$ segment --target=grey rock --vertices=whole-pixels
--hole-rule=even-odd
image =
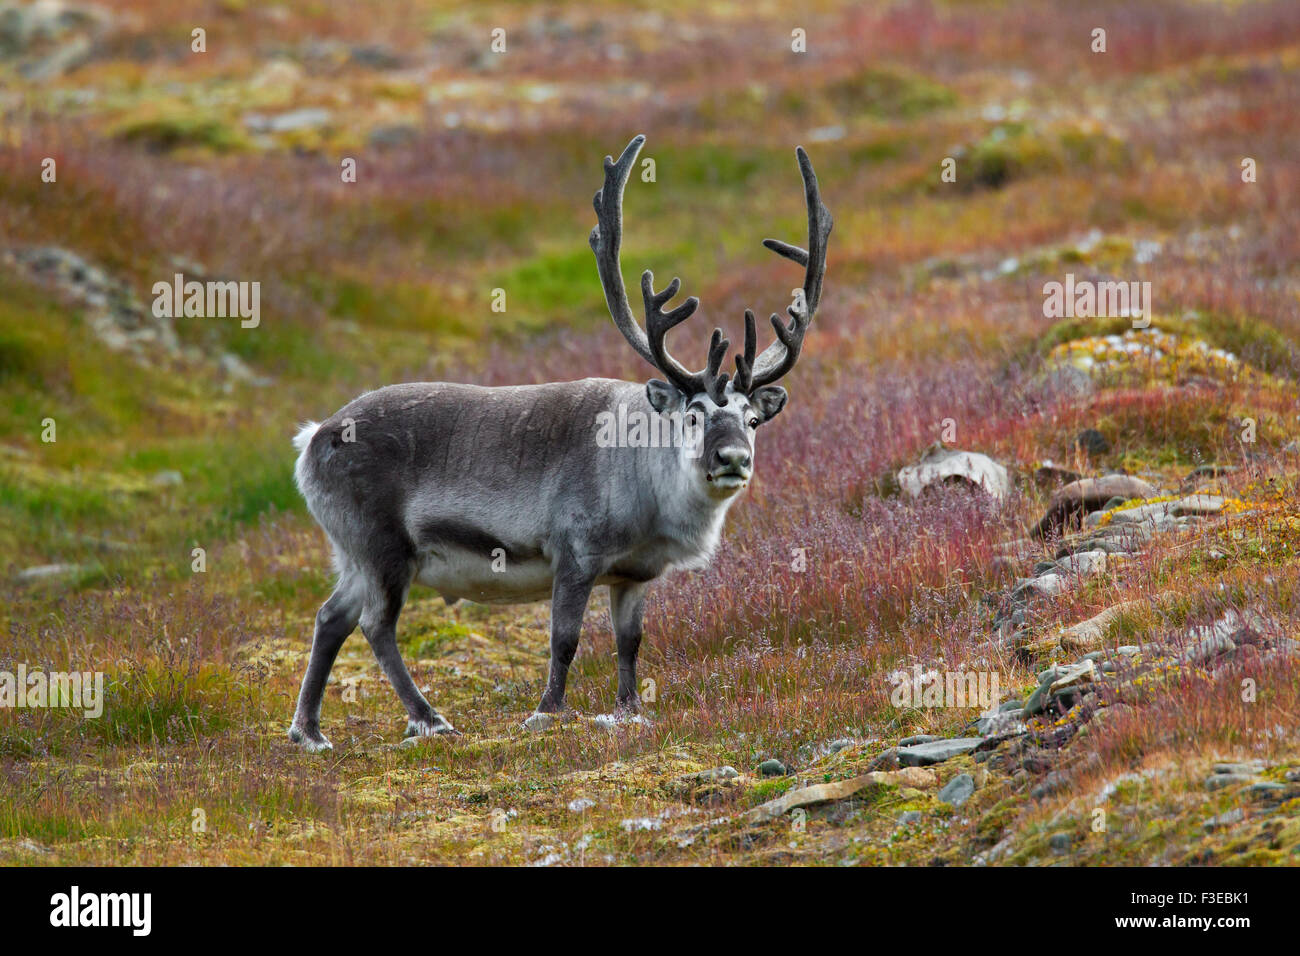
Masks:
[[[920,822],[922,815],[920,811],[912,810],[901,812],[897,818],[897,823],[900,827],[913,825]]]
[[[1256,778],[1252,775],[1237,773],[1216,773],[1206,778],[1204,782],[1206,789],[1215,791],[1238,785],[1250,783]]]
[[[244,123],[252,132],[277,133],[319,128],[329,123],[332,117],[331,110],[318,107],[307,107],[272,115],[257,113],[248,113],[243,118]]]
[[[919,734],[906,737],[897,742],[899,747],[909,747],[942,739],[939,735],[935,735]]]
[[[1247,792],[1252,798],[1265,799],[1280,797],[1289,790],[1285,784],[1271,781],[1262,781],[1253,784],[1247,788]]]
[[[1024,721],[1024,711],[1019,708],[1013,710],[1002,711],[991,715],[982,715],[976,722],[976,730],[983,737],[999,736],[1004,734],[1025,732],[1026,728]]]
[[[939,792],[937,796],[938,800],[959,809],[973,794],[975,790],[974,778],[969,774],[963,773],[952,778]]]
[[[1171,513],[1177,516],[1192,516],[1211,515],[1220,513],[1225,505],[1225,499],[1219,496],[1201,494],[1188,496],[1172,503]]]
[[[418,134],[417,128],[409,124],[391,124],[374,128],[368,135],[367,141],[371,146],[379,148],[397,147],[407,145],[415,141]]]
[[[1026,601],[1038,598],[1048,598],[1056,596],[1066,590],[1067,584],[1065,577],[1059,573],[1048,573],[1020,581],[1010,594],[1012,600]]]
[[[1071,833],[1061,832],[1052,835],[1049,839],[1049,845],[1053,853],[1060,855],[1068,853],[1073,843],[1073,839]]]
[[[1258,774],[1267,769],[1267,765],[1261,760],[1237,762],[1218,762],[1213,765],[1213,773],[1218,774]]]
[[[935,443],[925,453],[916,465],[903,468],[896,474],[901,491],[911,497],[918,497],[927,487],[959,482],[984,491],[999,502],[1011,493],[1011,481],[1007,469],[983,454],[945,448],[941,443]]]
[[[946,738],[908,747],[900,747],[897,754],[899,762],[904,766],[924,766],[942,762],[956,756],[968,753],[983,741],[983,737],[968,737],[966,738]]]
[[[762,762],[757,769],[762,776],[784,776],[787,772],[785,765],[780,761],[776,759],[769,759]]]

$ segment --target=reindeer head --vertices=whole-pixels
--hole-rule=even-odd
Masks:
[[[753,311],[745,310],[745,352],[735,355],[735,377],[720,370],[730,344],[718,327],[713,332],[705,368],[691,372],[668,352],[665,342],[667,332],[693,315],[700,302],[693,296],[666,313],[662,309],[681,289],[678,277],[659,293],[653,291],[653,273],[644,271],[641,282],[647,326],[643,330],[632,313],[621,274],[619,254],[622,234],[622,200],[626,181],[646,137],[638,135],[629,143],[616,163],[609,155],[604,160],[605,182],[593,200],[598,222],[588,239],[595,254],[607,304],[615,323],[636,352],[663,373],[667,381],[651,378],[646,387],[649,404],[660,414],[680,414],[686,427],[701,441],[690,457],[710,496],[726,498],[745,488],[752,474],[756,429],[779,413],[788,401],[785,389],[773,384],[794,367],[820,298],[825,271],[826,244],[834,221],[821,201],[815,174],[803,147],[796,148],[808,213],[808,250],[773,239],[762,240],[765,247],[805,267],[805,280],[788,310],[789,326],[776,312],[769,317],[777,339],[756,357],[756,323]]]

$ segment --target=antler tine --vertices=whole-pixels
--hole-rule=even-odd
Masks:
[[[597,217],[597,224],[590,233],[589,244],[596,256],[598,271],[609,311],[616,325],[637,354],[649,363],[657,365],[646,332],[638,323],[631,309],[621,272],[620,253],[622,234],[622,201],[626,183],[645,138],[643,134],[634,136],[616,162],[609,155],[604,158],[604,183],[592,200]]]
[[[661,308],[680,290],[680,280],[676,277],[659,294],[653,291],[653,273],[646,269],[641,279],[648,334],[648,346],[652,356],[651,360],[679,389],[687,394],[693,394],[704,389],[702,373],[692,373],[671,356],[666,347],[665,339],[667,332],[691,316],[698,307],[698,298],[690,297],[679,306],[667,313]]]
[[[716,404],[720,406],[726,405],[725,389],[729,378],[728,373],[719,371],[731,343],[723,335],[721,328],[715,328],[712,334],[706,370],[703,384],[705,389]]]
[[[594,252],[607,304],[615,323],[634,350],[645,360],[658,368],[671,382],[688,395],[706,392],[719,404],[724,404],[727,375],[717,374],[727,346],[723,339],[721,355],[713,356],[722,333],[717,333],[711,347],[708,367],[698,372],[690,372],[667,352],[665,337],[668,331],[692,315],[700,304],[697,298],[689,297],[679,306],[666,313],[662,309],[680,290],[680,279],[674,278],[662,292],[653,292],[653,274],[648,270],[641,276],[646,328],[642,328],[632,313],[622,276],[619,253],[622,235],[622,200],[626,183],[645,138],[639,134],[630,142],[616,162],[608,155],[604,160],[605,181],[592,200],[598,222],[589,235],[589,243]]]
[[[745,309],[745,346],[743,355],[738,354],[735,358],[736,368],[734,383],[736,390],[747,393],[751,389],[753,365],[756,348],[756,325],[754,313],[750,309]]]
[[[802,301],[797,301],[787,309],[792,323],[786,328],[778,315],[772,314],[771,320],[777,339],[752,363],[749,390],[777,381],[792,368],[799,357],[804,337],[818,306],[825,274],[827,242],[833,226],[831,214],[822,202],[815,173],[808,157],[802,147],[796,147],[796,154],[805,189],[808,223],[808,250],[776,239],[763,239],[763,246],[805,267]]]

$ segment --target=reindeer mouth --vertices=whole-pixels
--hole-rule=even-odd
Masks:
[[[750,477],[750,472],[736,469],[725,469],[706,473],[706,480],[721,490],[736,490],[745,487]]]

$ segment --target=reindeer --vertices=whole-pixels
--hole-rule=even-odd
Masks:
[[[358,624],[408,713],[406,737],[458,733],[418,690],[399,654],[395,628],[412,582],[432,586],[450,605],[461,599],[504,604],[551,600],[549,677],[535,713],[524,726],[548,725],[565,707],[566,679],[594,587],[607,585],[618,658],[616,714],[626,717],[640,712],[636,667],[648,583],[671,570],[705,567],[718,544],[726,512],[752,479],[755,430],[783,410],[788,393],[775,383],[794,367],[821,296],[831,220],[807,154],[796,149],[807,205],[808,249],[767,238],[763,245],[806,269],[785,321],[771,314],[776,340],[756,357],[755,316],[746,309],[744,354],[736,354],[734,378],[720,369],[730,345],[718,328],[713,332],[705,368],[691,372],[668,352],[665,335],[697,311],[695,296],[664,312],[682,285],[677,277],[657,293],[649,270],[641,276],[646,328],[633,316],[620,270],[623,188],[646,137],[637,135],[616,161],[604,158],[604,184],[593,200],[598,222],[589,236],[610,314],[632,349],[665,376],[644,384],[604,379],[490,388],[448,383],[400,384],[365,393],[322,423],[307,423],[295,437],[297,485],[333,548],[338,584],[316,616],[313,643],[288,737],[312,753],[331,749],[319,726],[323,689],[339,649]],[[611,447],[595,440],[596,422],[620,411],[648,416],[678,415],[695,439],[655,446]]]

